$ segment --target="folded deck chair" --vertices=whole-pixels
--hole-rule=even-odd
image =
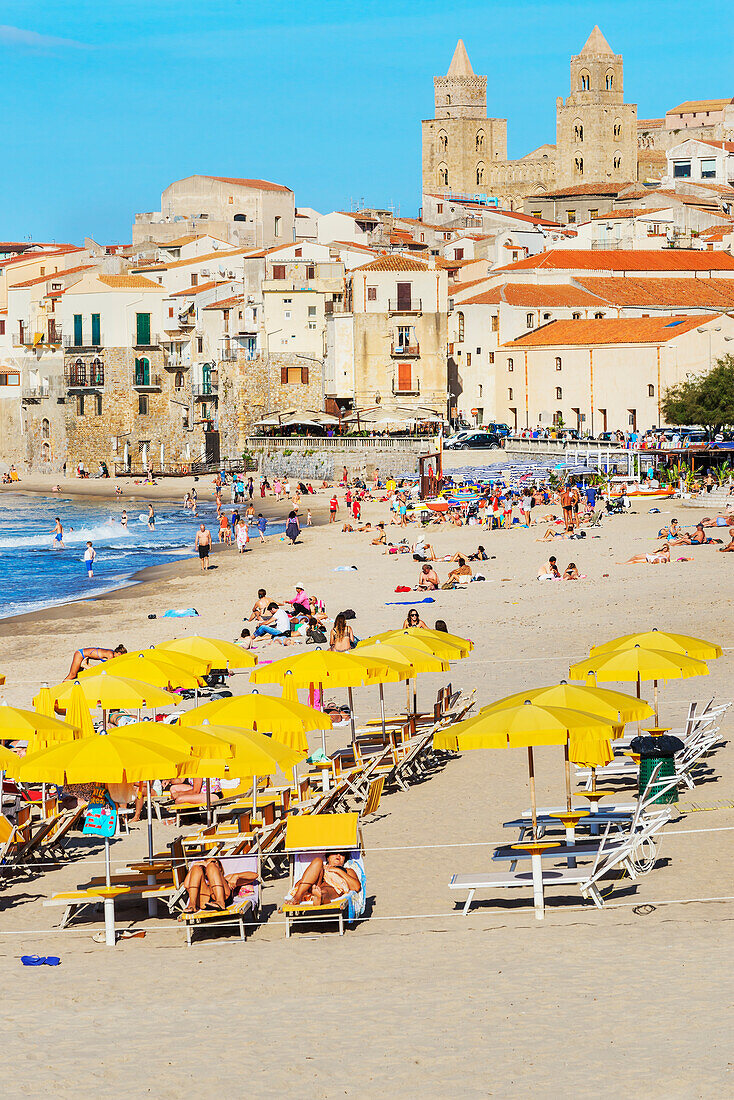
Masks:
[[[297,922],[316,922],[321,923],[337,920],[339,933],[343,936],[345,922],[352,922],[363,915],[365,902],[366,880],[359,815],[355,813],[294,815],[288,819],[285,847],[291,862],[291,888],[281,909],[285,917],[286,938],[290,937],[293,924]],[[288,900],[295,886],[313,859],[338,851],[348,852],[347,866],[355,871],[361,883],[360,891],[351,891],[334,901],[318,905],[311,903],[294,904]]]
[[[244,886],[223,910],[215,909],[204,909],[192,913],[181,912],[177,919],[185,926],[187,945],[192,946],[194,929],[215,926],[238,925],[241,940],[246,940],[245,924],[247,918],[255,921],[259,920],[261,909],[261,873],[259,852],[254,852],[232,856],[220,855],[216,857],[222,864],[225,875],[237,872],[252,872],[258,875],[258,880],[254,884]],[[198,863],[205,863],[207,860],[197,860],[192,863],[192,867]]]

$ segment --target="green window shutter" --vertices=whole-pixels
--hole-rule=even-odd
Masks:
[[[74,315],[74,345],[78,347],[82,345],[83,332],[82,319],[82,315]]]
[[[136,344],[139,346],[147,346],[150,344],[151,324],[151,317],[150,313],[138,313],[136,316]]]
[[[92,345],[99,346],[101,342],[101,335],[100,314],[92,314],[91,317]]]

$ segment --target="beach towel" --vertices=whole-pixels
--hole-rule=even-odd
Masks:
[[[411,590],[410,586],[400,585],[393,590],[397,593],[412,591]]]
[[[345,566],[344,565],[335,567],[332,571],[338,572],[355,571],[357,570],[357,567],[354,565]]]
[[[163,617],[175,618],[186,617],[198,617],[198,611],[193,608],[188,608],[186,609],[169,609],[164,613]]]
[[[347,921],[352,922],[362,916],[364,912],[366,899],[366,875],[363,867],[361,861],[350,859],[345,862],[345,867],[353,870],[360,880],[361,886],[360,891],[350,891],[346,896],[348,905],[347,914]]]
[[[396,601],[386,602],[385,606],[412,606],[416,604],[430,603],[434,603],[435,599],[432,597],[426,597],[422,599],[418,599],[402,601]]]

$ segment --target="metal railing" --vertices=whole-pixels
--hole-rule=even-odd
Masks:
[[[80,365],[73,364],[65,367],[64,376],[67,387],[72,388],[100,388],[104,386],[104,365],[98,365],[86,364]]]
[[[392,391],[393,395],[412,396],[420,395],[420,384],[418,379],[412,379],[408,382],[402,382],[398,379],[393,378],[392,383]]]
[[[97,341],[93,339],[92,334],[86,334],[82,333],[81,337],[77,338],[76,334],[63,336],[63,346],[67,349],[90,349],[99,348],[104,346],[104,337],[100,331]]]
[[[191,385],[191,392],[194,397],[216,397],[218,394],[218,381],[212,381],[210,382],[196,383]]]
[[[135,371],[133,377],[133,386],[137,389],[162,389],[162,379],[160,375],[154,375],[147,372]]]
[[[25,401],[33,401],[48,398],[50,393],[49,383],[46,382],[36,386],[23,386],[21,392],[21,398]]]
[[[422,311],[422,300],[419,298],[398,298],[398,299],[388,299],[388,312],[395,313],[409,313]]]
[[[364,436],[307,437],[297,436],[251,436],[245,440],[246,449],[260,449],[323,450],[367,450],[381,448],[420,452],[433,450],[437,444],[437,437],[430,435],[416,437],[400,436],[369,437]]]
[[[391,355],[394,357],[407,358],[420,356],[420,347],[419,343],[407,344],[400,344],[393,341],[391,348]]]

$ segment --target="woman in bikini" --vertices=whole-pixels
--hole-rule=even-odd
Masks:
[[[403,623],[403,629],[414,628],[419,628],[428,629],[426,624],[420,617],[416,609],[410,609]]]
[[[353,632],[343,614],[339,612],[334,621],[334,625],[330,634],[329,649],[336,652],[349,652],[356,644]]]
[[[184,885],[188,892],[188,902],[184,911],[190,913],[204,909],[217,910],[224,910],[243,886],[257,883],[257,873],[241,871],[226,875],[221,860],[213,859],[204,863],[193,864],[184,881]]]
[[[302,876],[286,897],[286,902],[294,905],[305,904],[321,905],[337,900],[353,890],[358,892],[361,888],[361,882],[355,871],[345,866],[350,857],[348,852],[335,852],[323,857],[317,857],[313,859]]]

